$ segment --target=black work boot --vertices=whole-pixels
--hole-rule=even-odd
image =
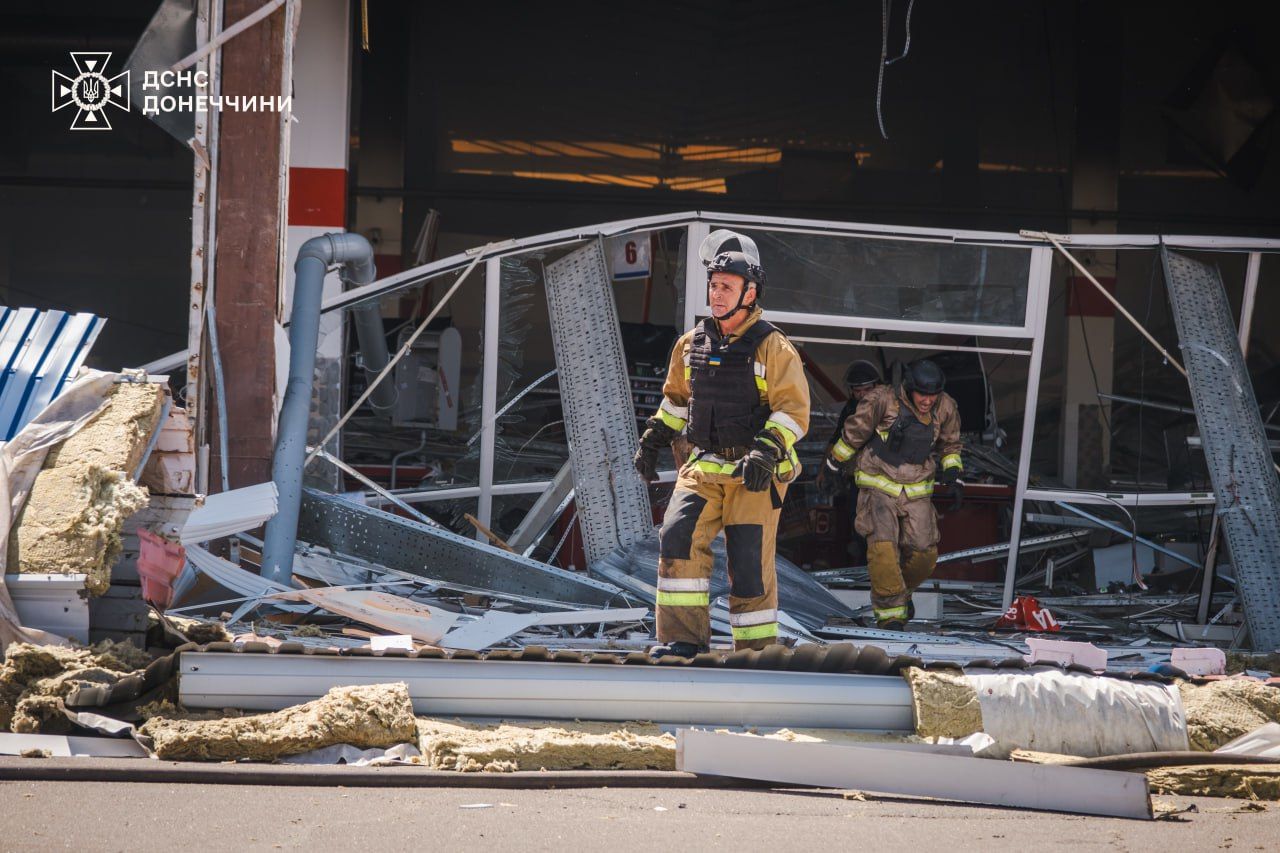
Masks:
[[[669,656],[691,659],[708,649],[693,643],[678,641],[665,644],[660,644],[650,648],[649,654],[654,660]]]

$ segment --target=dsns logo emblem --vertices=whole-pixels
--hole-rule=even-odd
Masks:
[[[71,130],[110,130],[111,126],[107,115],[107,106],[111,105],[127,112],[130,108],[129,71],[125,71],[110,78],[106,77],[106,66],[112,56],[111,52],[70,52],[77,74],[74,78],[53,70],[52,75],[52,111],[56,112],[68,106],[74,106],[78,109],[71,125]]]

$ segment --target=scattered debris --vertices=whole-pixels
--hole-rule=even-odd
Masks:
[[[210,761],[250,760],[267,761],[337,744],[350,744],[361,748],[388,747],[416,739],[416,723],[406,684],[398,683],[333,688],[321,699],[273,713],[214,720],[189,720],[152,717],[140,728],[140,735],[151,739],[155,754],[162,759]]]

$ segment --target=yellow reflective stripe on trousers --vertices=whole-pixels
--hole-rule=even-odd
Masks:
[[[833,457],[838,461],[843,463],[847,461],[853,456],[855,452],[854,448],[844,441],[843,438],[838,438],[831,451]]]
[[[736,626],[731,628],[733,639],[745,641],[778,636],[778,623],[772,622],[757,625],[743,626],[740,627]]]
[[[932,479],[913,483],[899,483],[883,475],[868,473],[860,470],[855,473],[855,484],[860,488],[874,488],[896,498],[900,493],[905,492],[908,498],[918,498],[932,495],[934,482]]]
[[[882,609],[878,608],[873,609],[877,621],[881,622],[895,620],[900,620],[905,621],[908,616],[908,608],[905,606],[886,608]]]
[[[941,465],[943,469],[956,468],[963,468],[960,454],[955,453],[953,454],[946,454],[941,459]]]
[[[664,606],[709,606],[709,592],[675,592],[658,590],[656,597],[656,604]]]

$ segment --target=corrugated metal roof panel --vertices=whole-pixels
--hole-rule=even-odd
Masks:
[[[76,374],[106,322],[94,314],[6,307],[0,309],[0,440],[8,441],[63,391]]]

